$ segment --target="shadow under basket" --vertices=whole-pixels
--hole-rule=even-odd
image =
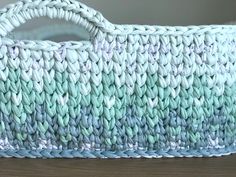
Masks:
[[[236,152],[236,27],[232,25],[180,26],[120,25],[110,23],[98,12],[77,1],[71,0],[28,0],[19,2],[7,6],[0,11],[0,157],[57,158],[150,158],[173,157],[208,157],[228,155]],[[74,27],[59,25],[46,27],[41,30],[37,29],[31,33],[15,33],[11,31],[30,20],[39,17],[48,17],[54,19],[62,19],[76,23]],[[76,35],[77,27],[81,27],[87,31],[89,35],[84,40],[57,42],[43,40],[49,33],[54,34],[68,33]]]

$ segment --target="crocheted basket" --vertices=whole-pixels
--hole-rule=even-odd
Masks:
[[[116,25],[109,22],[98,12],[74,0],[25,0],[9,5],[0,11],[0,138],[0,157],[59,158],[71,158],[75,157],[84,158],[134,158],[145,157],[149,158],[170,157],[193,157],[220,156],[236,152],[236,86],[236,27],[232,25],[221,25],[176,27],[158,26],[124,25]],[[90,35],[90,41],[73,41],[56,43],[51,41],[21,40],[12,39],[7,35],[17,27],[30,19],[43,16],[62,19],[73,22],[86,29]]]

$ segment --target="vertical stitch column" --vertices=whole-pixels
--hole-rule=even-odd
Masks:
[[[165,146],[169,147],[170,132],[169,131],[170,126],[168,122],[169,120],[170,107],[169,106],[171,103],[170,94],[171,96],[171,91],[172,91],[170,87],[172,81],[171,78],[171,62],[172,58],[171,53],[171,45],[170,41],[169,36],[164,35],[160,35],[158,41],[160,46],[159,47],[159,57],[157,61],[158,65],[158,72],[157,70],[158,76],[158,80],[156,84],[157,86],[158,99],[157,110],[157,115],[159,118],[159,124],[162,128],[161,131],[163,134],[163,136],[160,136],[160,140],[166,145],[161,144],[161,146]]]
[[[21,78],[22,92],[22,100],[24,104],[23,106],[26,113],[27,114],[32,114],[35,109],[35,94],[33,91],[32,75],[33,75],[32,63],[30,59],[30,51],[21,48],[20,51],[20,61],[21,75],[20,80]]]
[[[201,61],[201,65],[206,67],[207,69],[205,74],[201,76],[201,84],[203,88],[204,92],[202,97],[204,100],[203,102],[199,97],[194,99],[195,105],[199,107],[199,103],[203,107],[204,113],[204,117],[209,125],[208,129],[203,129],[203,122],[199,125],[199,129],[200,135],[206,142],[209,142],[210,146],[218,146],[219,144],[218,140],[215,137],[219,130],[219,124],[215,122],[221,122],[224,118],[223,111],[224,101],[222,98],[220,103],[214,99],[219,96],[224,94],[225,87],[224,80],[221,76],[225,70],[223,65],[220,64],[220,60],[224,60],[224,56],[219,58],[221,52],[218,50],[218,46],[215,44],[216,36],[210,37],[207,34],[204,39],[203,44],[206,50],[204,53],[201,53],[201,60],[196,60],[197,62]],[[196,45],[198,45],[201,38],[197,37],[196,36],[194,40]],[[205,146],[204,140],[202,141],[200,146]],[[217,90],[213,89],[217,86]],[[199,68],[200,71],[203,68]],[[217,106],[214,106],[215,102]],[[219,119],[216,121],[217,117]]]
[[[214,72],[208,72],[210,71],[208,68],[208,71],[204,73],[206,75],[202,76],[202,81],[207,87],[211,89],[213,94],[214,100],[212,107],[215,109],[220,109],[224,104],[224,98],[223,96],[225,88],[224,81],[225,83],[225,79],[221,77],[225,72],[225,68],[224,66],[227,62],[227,58],[223,56],[222,57],[218,59],[218,54],[216,53],[218,50],[214,43],[215,43],[216,37],[215,35],[205,35],[204,43],[206,47],[207,50],[208,51],[203,54],[202,58],[204,65],[209,66],[213,64],[213,62],[216,62],[216,67]]]
[[[159,68],[158,73],[159,77],[158,90],[158,94],[159,98],[158,103],[158,116],[161,118],[167,117],[169,113],[169,104],[170,100],[169,98],[171,91],[169,85],[170,87],[171,79],[171,63],[170,65],[171,60],[170,41],[169,36],[161,35],[160,38],[160,57],[158,61]]]
[[[128,149],[128,136],[132,136],[132,129],[128,127],[131,126],[129,122],[133,122],[133,124],[135,123],[138,129],[138,143],[139,147],[145,146],[144,145],[144,141],[143,132],[141,128],[141,124],[142,126],[143,124],[140,118],[136,116],[134,111],[136,106],[135,101],[136,97],[135,90],[137,77],[136,74],[137,62],[136,64],[137,54],[137,48],[140,45],[135,42],[134,36],[128,36],[127,41],[127,52],[126,73],[126,91],[127,99],[126,97],[127,112],[125,117],[122,122],[122,127],[120,131],[122,131],[124,136],[123,139],[123,147],[124,149]]]
[[[78,53],[79,54],[80,74],[80,81],[79,79],[80,84],[81,104],[81,111],[83,114],[78,118],[80,119],[78,128],[79,128],[80,133],[79,137],[80,145],[82,148],[82,149],[86,149],[89,148],[90,144],[89,140],[89,136],[93,131],[89,124],[88,119],[89,114],[90,116],[91,110],[91,92],[92,90],[90,81],[91,77],[91,68],[92,63],[90,58],[88,52],[83,50]]]
[[[182,102],[181,106],[186,106],[190,104],[191,102],[191,107],[189,107],[189,111],[188,112],[182,108],[181,111],[181,115],[187,122],[187,135],[190,145],[190,147],[195,148],[197,148],[197,145],[200,141],[200,132],[198,131],[199,129],[199,123],[203,121],[206,118],[204,113],[203,111],[203,107],[199,107],[198,105],[195,105],[195,100],[200,99],[201,95],[204,94],[203,84],[199,78],[195,78],[194,81],[192,88],[181,90],[181,97],[183,97],[183,104]],[[187,95],[191,94],[192,96],[190,97]]]
[[[35,93],[33,89],[32,74],[33,76],[32,62],[30,59],[30,51],[22,48],[20,48],[19,51],[20,62],[21,74],[20,78],[21,82],[22,90],[22,99],[24,111],[27,117],[26,119],[26,123],[24,129],[27,135],[27,139],[25,143],[26,146],[29,147],[36,147],[36,142],[34,142],[34,140],[36,137],[36,131],[35,126],[36,126],[34,117],[32,116],[35,110]]]
[[[113,136],[113,131],[115,127],[115,110],[114,106],[116,102],[115,91],[116,93],[115,79],[114,72],[114,62],[112,56],[108,54],[109,50],[109,43],[106,41],[104,41],[102,48],[104,64],[103,77],[102,79],[103,89],[104,100],[103,105],[103,136],[103,141],[104,147],[107,151],[108,150],[112,149],[113,141],[117,141],[115,136]]]
[[[20,62],[19,55],[19,48],[17,47],[9,47],[8,49],[10,57],[8,59],[8,65],[10,69],[9,72],[11,73],[9,76],[11,83],[10,89],[11,97],[9,101],[11,102],[11,112],[10,116],[12,116],[14,120],[14,128],[17,145],[21,147],[24,147],[24,141],[26,140],[27,136],[26,131],[25,133],[24,128],[26,121],[26,117],[27,117],[23,110],[22,95],[21,78],[20,80],[21,74],[21,70],[19,66]]]
[[[78,126],[80,123],[81,112],[81,108],[80,104],[81,102],[80,85],[79,80],[80,76],[80,72],[77,71],[80,69],[79,58],[79,54],[77,54],[81,51],[77,50],[67,49],[66,52],[66,58],[68,65],[66,72],[68,72],[68,103],[69,113],[68,113],[70,118],[69,123],[69,131],[71,134],[71,144],[69,141],[69,145],[68,148],[72,149],[76,147],[80,147],[81,145],[79,141],[80,132]]]
[[[204,93],[203,92],[202,86],[200,80],[195,86],[193,81],[198,81],[198,77],[197,80],[194,80],[194,73],[196,69],[195,67],[195,63],[196,57],[194,51],[193,37],[194,36],[190,35],[188,36],[184,36],[183,39],[183,58],[182,60],[183,70],[181,73],[181,89],[180,94],[181,100],[180,105],[177,110],[178,115],[185,121],[182,122],[187,123],[186,129],[182,138],[186,140],[186,146],[191,144],[190,148],[191,147],[192,147],[197,143],[199,142],[200,135],[198,131],[198,127],[197,123],[199,123],[203,118],[203,111],[201,107],[194,105],[194,98],[196,97],[200,99],[200,93]],[[190,122],[194,126],[189,126]],[[198,92],[200,88],[201,92]],[[196,94],[198,95],[194,95],[194,93]]]
[[[186,124],[185,120],[180,117],[177,112],[177,110],[179,107],[181,101],[180,100],[180,96],[179,96],[181,89],[181,78],[182,78],[181,74],[183,74],[184,70],[183,59],[184,61],[183,50],[183,44],[182,37],[176,36],[170,36],[170,45],[171,47],[170,52],[172,56],[170,61],[171,65],[171,69],[170,96],[170,102],[169,106],[170,110],[170,114],[166,120],[166,133],[167,131],[166,137],[168,141],[168,143],[167,143],[171,149],[179,149],[183,146],[185,141],[184,140],[186,136]],[[190,109],[191,111],[191,107],[190,105]]]
[[[189,137],[195,140],[194,136],[199,137],[194,144],[191,145],[195,148],[204,147],[208,146],[209,137],[211,136],[212,132],[209,130],[212,125],[211,118],[215,117],[214,115],[216,111],[213,105],[214,99],[214,95],[212,91],[214,80],[213,76],[214,74],[212,69],[217,62],[217,57],[212,56],[212,52],[209,48],[205,43],[205,35],[197,36],[193,34],[193,45],[189,50],[193,51],[191,57],[195,62],[193,66],[195,66],[194,79],[192,87],[193,89],[193,101],[192,113],[191,115],[193,122],[193,126],[187,126],[192,130],[198,132],[193,134]],[[188,125],[191,122],[192,121],[188,121]],[[198,123],[200,125],[194,125]],[[216,67],[217,69],[217,64]],[[218,71],[213,71],[216,72]]]
[[[55,96],[56,112],[56,116],[58,123],[58,130],[57,132],[62,143],[64,147],[67,147],[68,143],[72,139],[71,135],[69,131],[69,121],[70,119],[68,111],[68,101],[69,97],[68,90],[68,72],[66,71],[68,66],[67,60],[65,60],[66,55],[66,51],[64,47],[62,47],[62,48],[54,53],[55,60],[55,79],[56,83]]]
[[[170,63],[171,63],[171,77],[170,90],[171,92],[170,97],[170,101],[169,108],[170,106],[170,111],[176,111],[178,108],[180,104],[180,99],[179,95],[181,88],[181,81],[184,70],[183,60],[184,58],[183,53],[184,47],[182,39],[182,37],[176,36],[172,36],[170,37],[171,45],[171,53],[172,55]]]
[[[127,110],[129,109],[127,104],[127,100],[129,96],[127,94],[127,89],[128,89],[126,84],[127,78],[127,66],[128,68],[127,62],[128,58],[127,57],[127,52],[126,54],[125,49],[127,46],[127,36],[117,36],[115,39],[114,37],[111,43],[111,46],[116,46],[112,49],[111,53],[114,53],[113,59],[114,57],[115,77],[115,81],[116,87],[117,89],[115,94],[116,98],[115,110],[116,120],[115,127],[116,125],[116,144],[112,146],[114,149],[123,151],[126,140],[126,130],[127,116],[129,116]]]
[[[143,128],[143,139],[147,144],[146,143],[147,148],[151,147],[155,141],[151,135],[150,136],[150,131],[149,127],[147,123],[147,119],[146,115],[147,111],[147,99],[146,95],[147,87],[148,87],[146,83],[147,79],[148,59],[148,55],[145,49],[147,43],[148,37],[146,36],[142,36],[141,39],[136,38],[138,43],[140,44],[138,51],[137,49],[136,67],[136,71],[135,69],[136,75],[136,79],[135,92],[136,98],[134,104],[135,104],[135,108],[134,112],[136,119],[138,119],[142,122]],[[132,131],[132,137],[130,137],[131,141],[134,136],[135,130],[134,128]],[[134,127],[134,124],[130,126]]]
[[[7,53],[8,51],[6,46],[2,45],[0,48],[0,91],[0,109],[2,113],[1,114],[1,123],[0,134],[1,138],[5,138],[6,139],[13,144],[14,136],[13,137],[13,132],[11,126],[12,121],[10,118],[10,112],[11,114],[10,106],[10,102],[8,102],[8,99],[10,99],[10,95],[11,95],[9,91],[10,89],[10,80],[8,79],[9,73],[8,62],[8,58]]]
[[[91,111],[89,117],[88,127],[91,132],[90,133],[88,139],[89,148],[92,149],[101,149],[102,139],[101,135],[103,130],[102,125],[102,120],[101,118],[103,114],[103,103],[104,99],[103,92],[103,86],[102,82],[103,72],[103,60],[101,56],[101,53],[97,54],[92,51],[89,52],[89,57],[91,61],[91,76],[90,80],[91,86],[91,105],[90,103]]]
[[[55,138],[51,140],[60,146],[61,145],[60,136],[59,127],[60,127],[59,122],[57,110],[57,100],[58,96],[57,91],[57,82],[56,78],[57,66],[56,67],[58,60],[57,55],[54,50],[53,52],[50,52],[48,57],[51,57],[47,60],[49,60],[49,66],[47,67],[52,67],[53,73],[53,79],[47,78],[48,75],[45,75],[44,78],[44,90],[42,91],[45,91],[45,102],[44,104],[46,112],[49,116],[51,118],[52,122],[47,122],[50,124],[49,127],[53,127],[53,130],[50,132],[57,132],[56,136],[52,136],[50,137]],[[42,133],[43,133],[42,128],[41,130],[39,126],[39,132]],[[43,122],[47,123],[44,117],[42,124]],[[42,99],[42,97],[44,95],[40,95]],[[47,137],[48,139],[50,138],[48,137]]]
[[[47,114],[43,106],[41,105],[37,105],[34,112],[33,116],[32,117],[26,119],[32,120],[31,126],[28,130],[28,133],[33,135],[34,137],[37,141],[30,142],[31,144],[30,148],[36,148],[40,150],[47,148],[50,149],[52,145],[56,146],[57,148],[57,142],[55,142],[55,135],[53,129],[52,131],[52,127],[51,122],[56,123],[55,121],[53,122],[51,117]],[[50,124],[48,123],[49,121],[50,123]]]
[[[216,96],[216,92],[214,92],[214,87],[219,83],[216,78],[222,74],[221,72],[223,68],[219,64],[221,52],[218,50],[218,46],[215,43],[216,37],[208,38],[207,36],[203,36],[203,38],[198,36],[194,36],[194,42],[196,46],[195,50],[196,54],[196,62],[202,66],[198,69],[201,70],[203,66],[207,68],[205,74],[201,76],[201,83],[204,92],[201,98],[194,98],[194,104],[196,107],[203,106],[204,115],[204,119],[198,127],[198,131],[201,137],[200,147],[204,147],[208,146],[219,147],[219,140],[215,137],[219,132],[219,122],[222,122],[225,117],[223,111],[222,104],[219,108],[214,106],[214,101]],[[205,52],[198,53],[198,51],[201,46],[205,46]],[[220,84],[222,89],[222,95],[224,91],[224,84]],[[226,81],[221,80],[224,82]]]
[[[150,148],[154,149],[158,147],[161,143],[160,140],[161,130],[161,126],[160,128],[159,123],[160,117],[159,119],[157,111],[158,99],[158,88],[157,84],[158,78],[158,69],[159,67],[157,61],[159,58],[159,45],[160,47],[158,38],[160,37],[150,36],[148,41],[149,45],[149,46],[145,47],[148,52],[144,56],[148,58],[147,79],[147,83],[146,81],[147,87],[146,95],[147,99],[147,112],[146,116],[147,118],[147,122],[146,122],[150,130],[150,135],[149,135],[155,142],[152,143],[152,147]]]
[[[137,62],[138,52],[140,45],[139,39],[138,35],[129,35],[127,40],[128,42],[127,49],[128,53],[127,60],[127,75],[126,73],[127,79],[126,83],[127,85],[127,94],[129,95],[127,98],[127,103],[128,109],[127,113],[126,120],[124,123],[125,133],[125,139],[124,144],[125,144],[124,148],[127,149],[133,149],[131,150],[137,149],[137,146],[144,147],[146,146],[146,138],[143,132],[142,126],[142,124],[144,128],[145,122],[146,121],[142,121],[142,117],[138,115],[138,108],[137,102],[138,96],[136,92],[137,82],[138,77],[137,76]],[[135,141],[137,138],[137,142]]]
[[[156,100],[155,111],[155,115],[158,119],[157,125],[156,128],[156,132],[159,133],[159,141],[156,142],[156,148],[160,149],[164,149],[169,148],[168,140],[169,136],[167,129],[169,125],[167,122],[168,122],[169,118],[169,116],[163,117],[162,109],[161,107],[162,105],[161,100],[164,99],[165,95],[168,96],[168,94],[164,94],[164,90],[165,89],[161,88],[160,81],[160,70],[163,70],[163,66],[160,64],[163,56],[163,45],[162,41],[161,36],[155,36],[156,38],[156,43],[154,47],[155,51],[154,55],[156,64],[157,64],[158,68],[156,71],[157,77],[157,81],[156,78],[154,89],[155,87]],[[175,99],[172,103],[171,100],[171,98],[169,98],[170,106],[170,110],[171,108],[171,103],[174,105],[178,104],[178,103]],[[175,80],[171,80],[172,82]],[[171,89],[170,92],[172,91]]]
[[[47,85],[50,81],[49,82],[49,78],[45,77],[48,76],[45,71],[45,67],[46,69],[48,67],[47,62],[48,58],[45,59],[45,54],[41,51],[31,51],[31,55],[30,59],[31,63],[29,63],[33,71],[32,79],[33,85],[33,90],[35,94],[35,98],[34,102],[36,105],[33,117],[35,122],[35,125],[31,125],[35,127],[35,138],[38,138],[37,139],[36,143],[39,148],[43,148],[42,145],[51,140],[51,137],[47,136],[49,127],[47,118],[50,113],[51,116],[50,106],[46,108],[43,108],[49,105],[49,100],[48,102],[47,100],[45,105],[43,105],[45,99],[45,95],[44,93],[48,89]],[[50,100],[50,97],[46,99]]]
[[[150,150],[154,149],[154,147],[159,138],[159,135],[155,133],[156,129],[155,125],[156,125],[158,120],[156,119],[150,119],[150,116],[154,110],[149,108],[150,104],[148,94],[149,88],[152,88],[156,78],[150,77],[149,72],[150,70],[149,65],[150,55],[149,57],[150,52],[150,48],[152,44],[151,45],[150,36],[146,35],[145,36],[141,36],[141,40],[140,41],[141,45],[139,51],[138,50],[137,67],[137,72],[141,71],[140,75],[140,79],[138,74],[137,77],[137,82],[140,88],[140,91],[138,91],[138,94],[143,94],[138,96],[138,105],[142,107],[143,110],[142,121],[145,125],[144,125],[146,130],[144,130],[145,137],[149,151]]]
[[[37,89],[35,89],[36,100],[35,101],[36,105],[37,105],[35,118],[37,121],[38,129],[37,133],[39,137],[37,138],[42,140],[41,141],[45,140],[49,142],[53,145],[57,147],[58,146],[58,142],[57,140],[58,138],[56,133],[58,129],[58,122],[55,117],[55,112],[56,108],[55,107],[56,105],[51,103],[52,99],[51,96],[54,94],[56,86],[54,65],[56,60],[53,59],[54,55],[54,54],[51,50],[50,52],[44,51],[42,55],[44,62],[44,72],[43,81],[44,83],[43,92],[42,92]],[[41,142],[39,140],[39,147]]]
[[[199,82],[199,83],[194,84],[199,87],[199,84],[201,84],[203,88],[204,92],[203,96],[198,98],[194,98],[194,105],[197,107],[201,106],[203,109],[204,113],[204,117],[208,117],[212,116],[214,112],[213,103],[213,98],[214,96],[212,90],[214,82],[214,74],[217,74],[219,67],[217,63],[218,57],[213,54],[217,52],[216,50],[212,51],[212,50],[209,51],[208,47],[204,44],[205,36],[203,35],[199,36],[194,36],[194,45],[195,43],[194,49],[195,63],[194,63],[196,67],[195,68],[194,83],[199,77],[201,78]],[[206,71],[206,77],[203,76],[203,71]],[[217,49],[216,45],[214,48]],[[202,52],[205,50],[205,53]]]
[[[121,138],[125,137],[124,136],[123,131],[119,129],[126,115],[126,89],[125,85],[126,73],[125,74],[126,66],[127,54],[123,51],[115,50],[117,51],[114,51],[113,59],[114,63],[114,74],[116,90],[115,93],[115,102],[114,106],[115,112],[115,126],[112,133],[115,138],[113,140],[113,149],[116,149],[122,146],[123,144]],[[123,45],[125,45],[123,42],[122,46]],[[122,38],[120,38],[121,40],[122,40]],[[122,42],[122,41],[120,41],[118,42]],[[123,38],[123,40],[124,43],[124,40]]]
[[[169,102],[169,104],[171,100],[169,98],[170,92],[171,94],[171,89],[169,89],[168,84],[170,84],[170,80],[168,81],[168,74],[170,77],[170,59],[171,61],[170,54],[170,41],[167,36],[163,35],[160,35],[158,39],[159,45],[159,57],[157,61],[158,65],[158,72],[157,70],[158,75],[158,79],[156,83],[156,84],[158,88],[157,92],[158,96],[157,95],[158,100],[157,109],[157,115],[160,119],[159,123],[163,128],[162,130],[163,136],[160,136],[161,141],[162,141],[166,144],[164,145],[160,145],[166,147],[164,148],[168,148],[170,147],[169,142],[170,137],[169,126],[169,122],[168,122],[170,118],[169,115],[165,115],[165,111],[166,103]],[[166,83],[166,81],[169,82],[169,83]]]

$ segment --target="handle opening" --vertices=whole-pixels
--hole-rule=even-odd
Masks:
[[[28,21],[26,24],[14,30],[6,36],[9,38],[19,40],[49,40],[55,42],[76,41],[86,41],[90,40],[90,34],[83,28],[78,25],[72,23],[66,22],[61,22],[61,20],[55,21],[50,20],[47,18],[39,17],[41,18]]]

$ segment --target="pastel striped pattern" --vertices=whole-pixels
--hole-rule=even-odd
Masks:
[[[128,158],[193,157],[218,156],[236,153],[236,27],[230,26],[172,27],[114,25],[104,19],[102,15],[80,3],[72,0],[56,0],[36,1],[26,0],[8,6],[0,12],[0,150],[0,157],[55,158]],[[79,23],[91,33],[91,41],[69,42],[58,43],[47,41],[35,41],[13,40],[7,37],[8,32],[12,31],[17,26],[24,21],[39,16],[45,16],[63,18]]]

